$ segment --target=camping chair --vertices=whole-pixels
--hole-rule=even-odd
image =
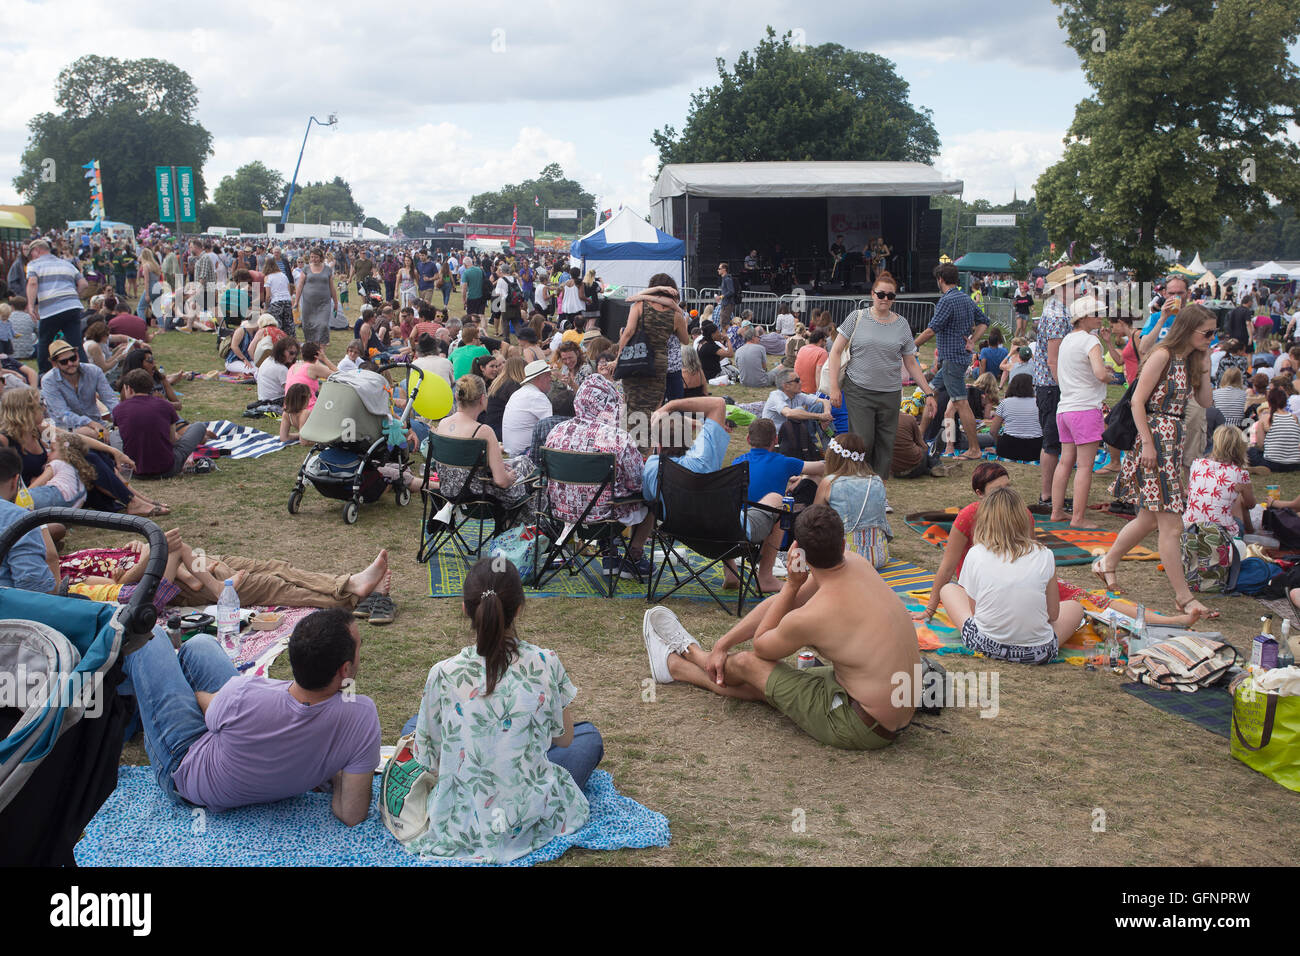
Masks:
[[[474,492],[471,487],[476,478],[491,483],[492,477],[487,461],[487,444],[485,440],[454,438],[430,433],[424,472],[425,487],[422,491],[422,541],[416,560],[425,563],[450,539],[463,559],[479,557],[484,543],[491,537],[505,530],[523,506],[508,510],[497,498]],[[469,475],[457,493],[453,497],[428,489],[428,482],[435,465],[469,468]],[[472,522],[478,522],[478,537],[471,547],[464,528]],[[484,535],[484,526],[490,518],[494,523],[493,535]]]
[[[658,519],[651,539],[662,555],[658,568],[651,575],[646,599],[652,604],[670,596],[692,581],[698,582],[723,610],[731,614],[731,609],[710,586],[704,575],[715,566],[727,561],[738,560],[737,574],[740,584],[736,607],[737,616],[743,614],[747,596],[763,599],[757,583],[757,571],[762,542],[750,542],[744,518],[749,508],[780,514],[781,510],[746,500],[749,482],[748,462],[742,462],[714,472],[699,474],[667,458],[660,461],[658,494],[654,505]],[[682,545],[707,559],[707,563],[697,568],[674,550],[676,545]],[[661,595],[657,592],[666,570],[671,572],[675,586]]]
[[[554,513],[549,493],[544,493],[537,516],[539,528],[551,542],[544,556],[539,557],[541,535],[534,537],[534,579],[530,586],[539,589],[564,569],[573,577],[580,573],[600,592],[611,598],[615,596],[620,574],[611,574],[607,585],[589,567],[622,535],[625,525],[611,514],[602,518],[592,518],[591,514],[606,489],[613,489],[616,473],[615,456],[611,453],[572,452],[543,447],[542,451],[541,474],[543,480],[589,489],[590,494],[576,523]],[[632,501],[643,503],[641,495],[630,498],[611,497],[606,506]]]

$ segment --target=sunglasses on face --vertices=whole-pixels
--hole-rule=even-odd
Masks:
[[[60,358],[55,360],[56,364],[60,365],[71,364],[77,362],[78,358],[75,354]]]
[[[897,294],[892,292],[876,291],[874,294],[877,299],[884,300],[895,300]]]
[[[1209,330],[1198,330],[1198,334],[1208,339],[1212,339],[1216,333],[1213,329]]]

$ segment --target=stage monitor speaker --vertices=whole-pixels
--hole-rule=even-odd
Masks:
[[[923,255],[939,248],[941,236],[942,210],[932,209],[919,209],[917,232],[917,251]]]

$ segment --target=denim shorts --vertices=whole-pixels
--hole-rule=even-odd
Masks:
[[[961,365],[954,361],[945,360],[939,370],[938,376],[951,401],[965,401],[967,394],[965,379],[966,366]]]

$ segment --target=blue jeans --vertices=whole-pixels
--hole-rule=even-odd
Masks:
[[[57,487],[51,484],[47,484],[28,489],[33,501],[33,508],[37,509],[53,507],[73,507],[72,502],[64,498],[62,494]]]
[[[196,635],[183,644],[179,653],[175,652],[165,630],[155,627],[153,638],[137,651],[125,657],[123,667],[135,696],[144,732],[145,747],[159,785],[171,800],[181,802],[172,777],[192,745],[207,732],[204,716],[195,697],[196,690],[215,694],[229,680],[237,675],[237,671],[216,639],[210,635]]]
[[[552,746],[546,754],[551,762],[568,770],[579,788],[584,790],[592,772],[600,762],[604,755],[603,740],[598,730],[589,722],[574,724],[574,734],[572,744],[566,748]]]
[[[555,746],[548,749],[547,756],[549,761],[569,771],[578,787],[584,790],[592,771],[597,767],[604,755],[603,741],[599,731],[590,722],[582,722],[574,725],[574,736],[571,745],[566,748]],[[402,730],[403,735],[414,733],[418,718],[418,714],[410,718]]]

